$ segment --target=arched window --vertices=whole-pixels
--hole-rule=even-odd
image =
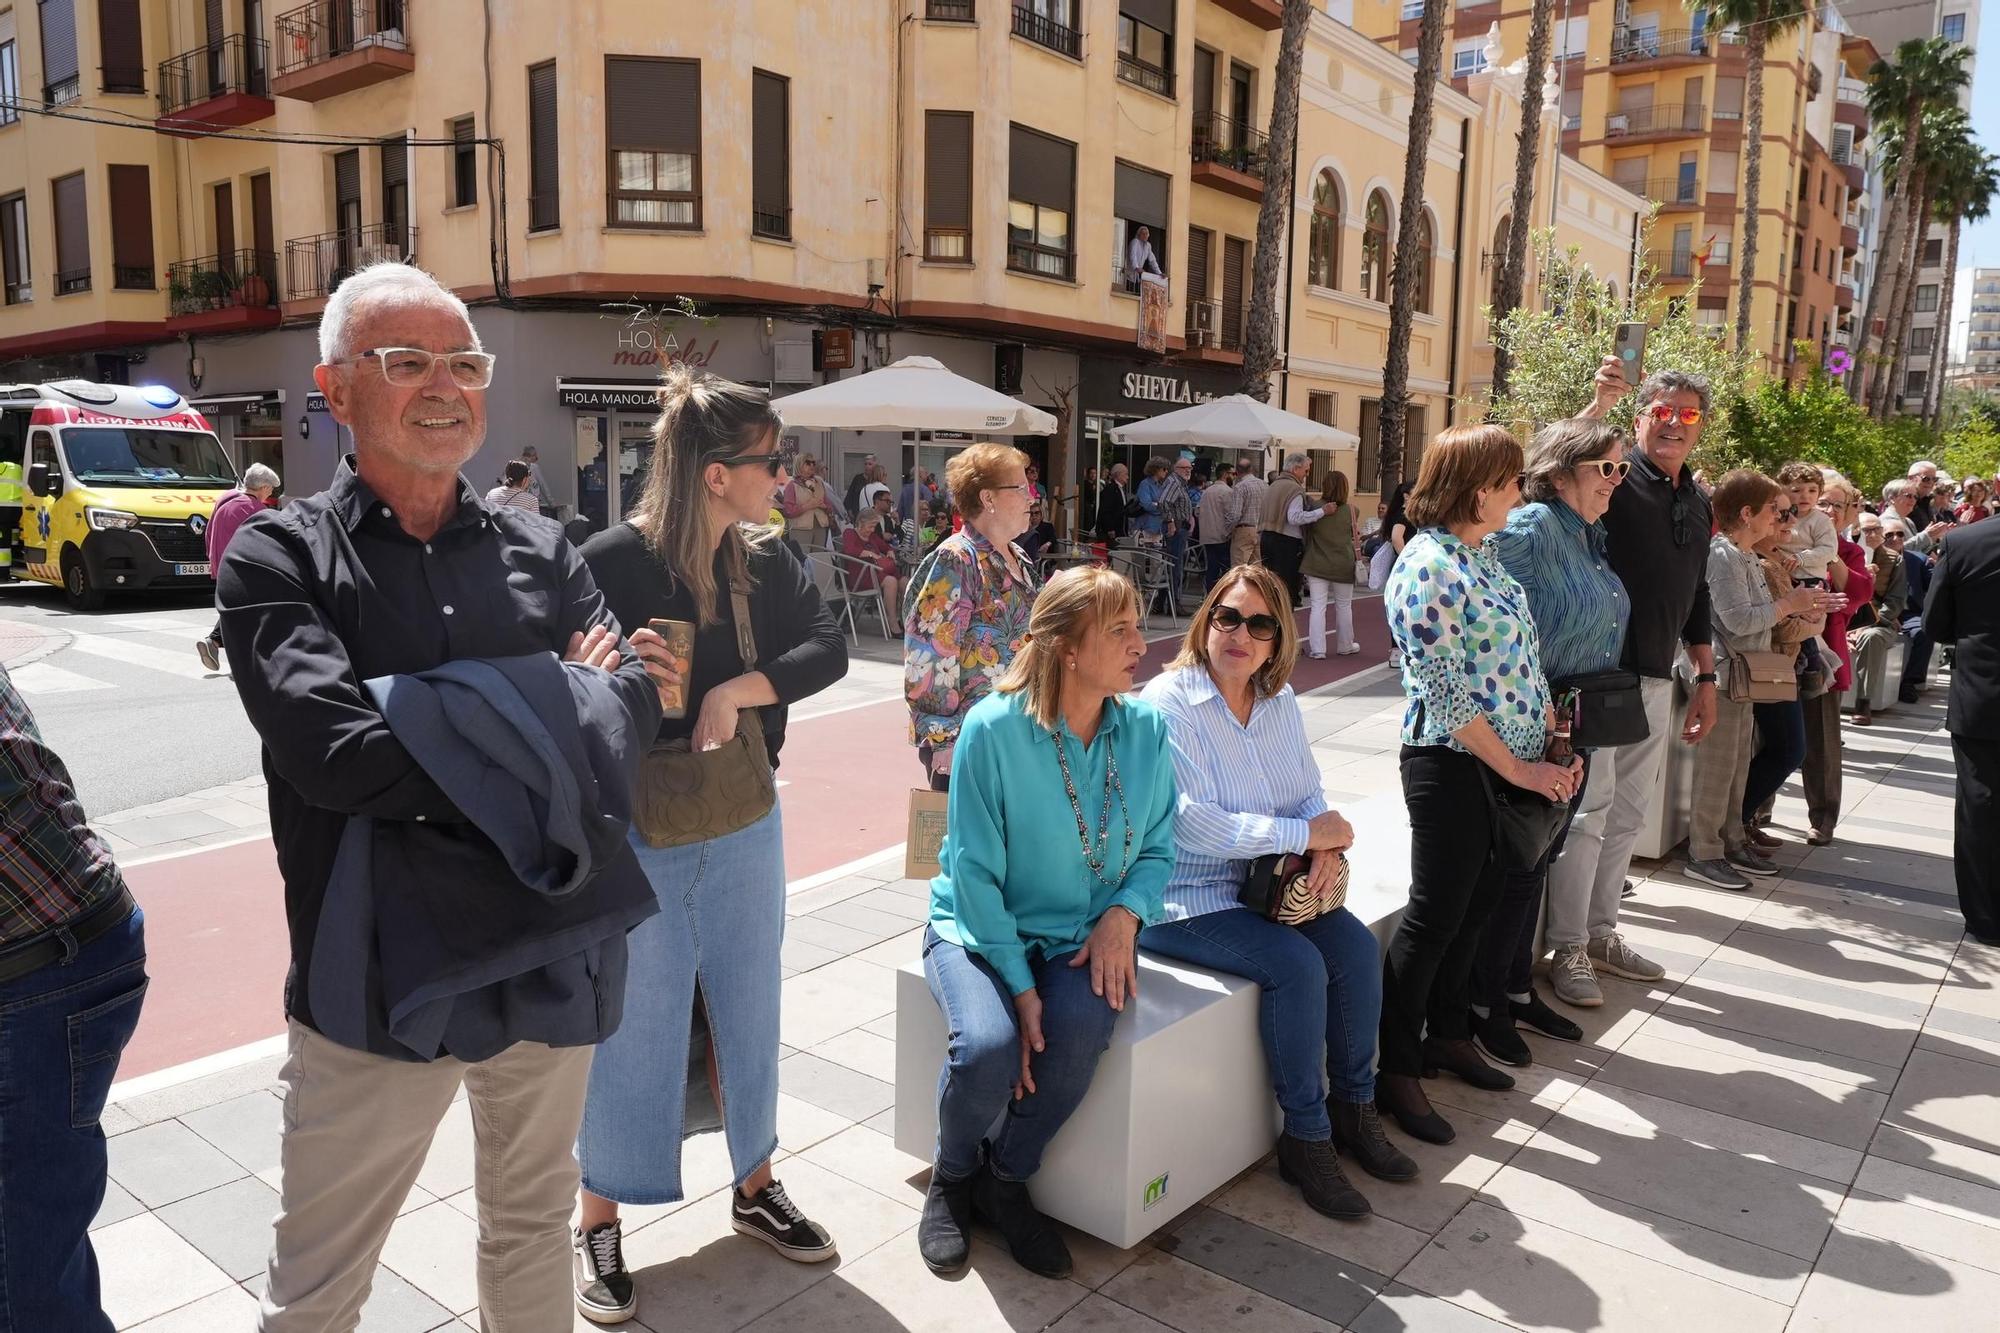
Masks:
[[[1315,183],[1309,247],[1309,284],[1332,289],[1338,287],[1340,240],[1342,225],[1342,204],[1338,182],[1330,170],[1321,170]]]
[[[1380,302],[1387,303],[1390,257],[1389,234],[1389,207],[1386,195],[1378,190],[1369,200],[1366,212],[1361,271],[1361,295]]]
[[[1432,222],[1428,212],[1420,213],[1414,256],[1415,271],[1413,275],[1415,283],[1414,309],[1419,313],[1432,314],[1434,239]]]
[[[1502,216],[1496,231],[1490,256],[1490,301],[1497,315],[1500,301],[1500,286],[1511,227],[1511,217]]]

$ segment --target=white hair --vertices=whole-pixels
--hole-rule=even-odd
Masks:
[[[1898,479],[1885,483],[1881,492],[1883,501],[1891,503],[1900,498],[1907,488],[1906,481]]]
[[[1907,536],[1909,532],[1909,527],[1900,516],[1891,513],[1880,516],[1881,525],[1885,534],[1892,531],[1900,532]]]
[[[263,463],[252,463],[243,472],[242,487],[245,492],[268,486],[275,492],[281,484],[278,472]]]
[[[344,279],[330,296],[322,314],[319,331],[320,363],[332,365],[354,354],[350,331],[357,317],[371,304],[414,305],[428,304],[448,309],[465,321],[472,335],[472,351],[483,349],[464,302],[429,273],[409,263],[395,260],[381,260],[361,267]]]
[[[1284,470],[1289,471],[1308,464],[1310,460],[1306,453],[1298,451],[1293,451],[1285,453],[1283,464]]]
[[[1938,473],[1937,465],[1933,462],[1926,460],[1919,460],[1911,464],[1906,475],[1913,478],[1928,474],[1934,476]]]

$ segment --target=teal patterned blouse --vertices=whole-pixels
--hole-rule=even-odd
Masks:
[[[1442,528],[1426,528],[1409,541],[1389,576],[1384,596],[1391,634],[1402,657],[1401,676],[1409,700],[1401,733],[1406,744],[1464,749],[1451,734],[1482,716],[1515,757],[1534,761],[1543,757],[1550,694],[1540,663],[1539,641],[1524,590],[1502,565],[1490,544],[1475,549]]]

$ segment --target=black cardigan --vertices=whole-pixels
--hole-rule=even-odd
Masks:
[[[760,710],[772,764],[775,768],[784,738],[788,706],[827,688],[847,674],[847,641],[803,564],[779,542],[751,555],[748,569],[754,584],[749,600],[759,668],[772,683],[780,703]],[[626,635],[657,618],[700,622],[692,595],[629,523],[620,523],[586,541],[581,552],[609,608]],[[742,673],[723,551],[718,550],[714,569],[721,620],[698,629],[684,717],[663,720],[657,737],[663,741],[690,737],[708,691]]]

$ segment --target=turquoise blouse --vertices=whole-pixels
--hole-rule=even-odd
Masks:
[[[1108,700],[1097,734],[1086,748],[1063,722],[1053,734],[1030,716],[1025,692],[995,693],[982,700],[965,716],[953,755],[947,834],[940,852],[941,873],[932,881],[930,923],[940,937],[983,957],[1016,995],[1035,986],[1029,951],[1053,958],[1077,949],[1110,906],[1126,907],[1144,926],[1162,920],[1161,895],[1174,867],[1175,780],[1165,721],[1157,709],[1133,697]],[[1058,739],[1066,748],[1071,774],[1090,834],[1095,839],[1104,802],[1107,758],[1114,753],[1132,829],[1130,862],[1119,876],[1126,827],[1115,792],[1111,804],[1103,884],[1087,865],[1055,747]]]
[[[1526,503],[1511,512],[1507,526],[1490,539],[1496,555],[1526,593],[1540,641],[1542,666],[1550,680],[1617,668],[1630,612],[1629,594],[1606,558],[1606,536],[1602,522],[1588,523],[1564,501]]]
[[[1402,656],[1402,679],[1408,699],[1402,734],[1407,745],[1463,748],[1451,734],[1482,716],[1516,758],[1538,761],[1543,755],[1550,693],[1540,662],[1540,643],[1525,591],[1500,562],[1491,542],[1474,549],[1443,528],[1423,528],[1408,542],[1390,574],[1384,596],[1392,636]]]

